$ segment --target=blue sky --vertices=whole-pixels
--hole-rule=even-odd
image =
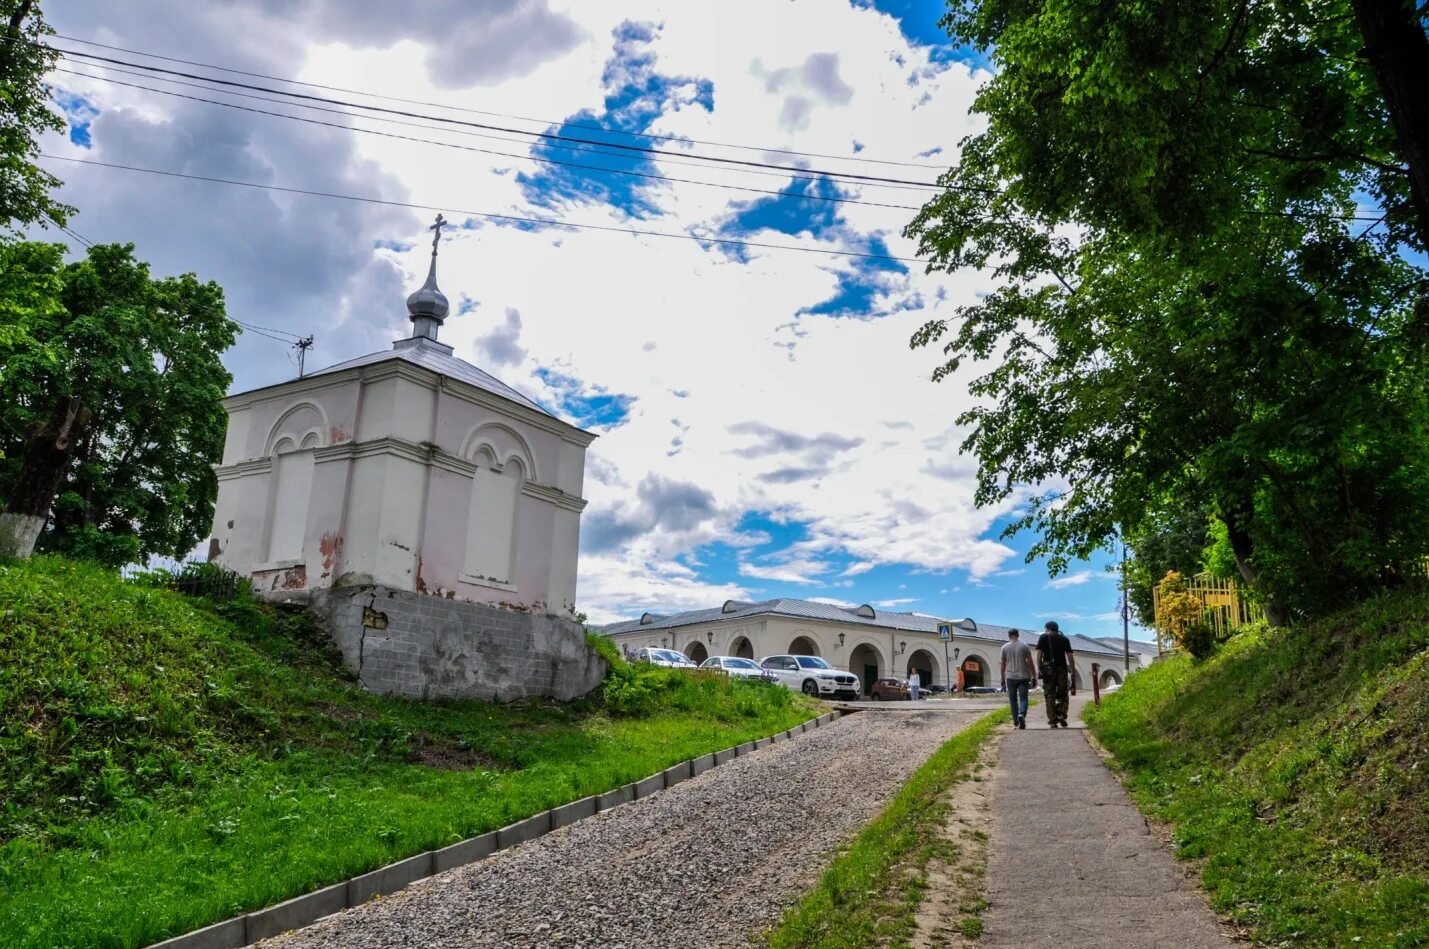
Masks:
[[[1117,589],[1096,564],[1080,564],[1061,582],[1021,560],[1030,538],[998,539],[1019,500],[989,511],[972,504],[975,463],[958,452],[964,434],[951,421],[970,406],[967,372],[937,385],[928,379],[938,354],[908,348],[916,327],[989,289],[980,274],[926,275],[918,264],[711,244],[709,236],[860,254],[915,257],[902,228],[924,192],[834,179],[836,171],[932,180],[977,125],[967,114],[986,61],[949,43],[935,25],[944,8],[934,0],[724,0],[719,4],[634,0],[618,5],[528,0],[498,23],[479,12],[371,6],[362,18],[334,0],[256,8],[156,0],[140,13],[120,4],[67,5],[51,14],[61,31],[245,70],[496,113],[500,124],[590,141],[503,140],[497,150],[595,166],[594,170],[435,148],[285,122],[66,76],[61,102],[70,126],[46,151],[442,207],[456,226],[444,237],[439,282],[455,305],[440,337],[461,355],[599,436],[587,456],[578,606],[597,620],[713,605],[728,597],[802,596],[1033,627],[1053,616],[1075,631],[1116,632]],[[426,275],[431,212],[226,190],[205,183],[124,179],[112,171],[63,168],[77,229],[92,240],[134,240],[158,273],[192,272],[221,283],[235,318],[317,336],[310,366],[379,350],[410,330],[402,302]],[[294,369],[281,342],[248,335],[226,357],[239,391],[288,378]],[[545,224],[491,223],[472,210],[600,225],[598,233]],[[230,37],[261,27],[275,44],[236,48]],[[691,163],[697,153],[774,167]],[[635,228],[691,236],[700,242],[645,238]],[[655,180],[620,172],[694,179],[707,185]]]

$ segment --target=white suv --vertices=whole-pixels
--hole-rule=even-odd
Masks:
[[[763,668],[772,671],[784,686],[814,697],[854,699],[859,698],[859,680],[853,674],[836,670],[820,657],[803,655],[780,655],[767,657],[760,661]]]

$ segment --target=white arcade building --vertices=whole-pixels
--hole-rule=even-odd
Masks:
[[[847,608],[813,601],[781,598],[758,602],[726,601],[721,607],[662,616],[646,613],[638,619],[609,625],[600,630],[622,648],[664,647],[680,650],[698,664],[711,655],[731,655],[756,659],[777,654],[815,655],[860,677],[866,692],[876,678],[888,676],[903,678],[916,669],[924,685],[956,686],[961,672],[964,687],[998,685],[1000,649],[1010,627],[978,623],[970,619],[947,620],[906,612],[881,611],[868,604]],[[1099,663],[1102,687],[1123,682],[1124,651],[1083,636],[1070,635],[1077,660],[1077,687],[1090,687],[1091,663]],[[1043,625],[1039,622],[1020,627],[1023,637],[1034,645]],[[938,626],[950,625],[953,639],[945,643],[939,637]],[[1130,668],[1139,669],[1144,658],[1133,650]]]

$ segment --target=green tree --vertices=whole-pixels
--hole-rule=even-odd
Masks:
[[[32,0],[0,0],[0,83],[0,213],[7,229],[51,220],[62,225],[74,209],[54,199],[50,193],[62,183],[35,163],[39,153],[37,138],[46,131],[63,131],[66,123],[50,106],[49,90],[42,78],[59,57],[43,40],[53,32],[43,20],[39,3]]]
[[[154,554],[183,555],[209,531],[217,485],[211,466],[220,459],[226,419],[221,402],[231,378],[218,357],[233,344],[238,329],[226,316],[221,287],[191,275],[154,279],[145,263],[135,259],[132,245],[95,245],[84,260],[65,265],[61,245],[23,242],[0,246],[0,308],[14,332],[0,342],[0,450],[0,500],[18,473],[25,430],[48,415],[58,395],[78,396],[95,416],[88,432],[76,446],[41,547],[118,565]]]

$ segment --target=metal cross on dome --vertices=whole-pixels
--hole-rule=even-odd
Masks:
[[[445,226],[449,226],[449,222],[445,220],[441,213],[438,213],[434,224],[427,228],[435,232],[433,243],[433,257],[437,256],[438,250],[438,245],[441,235],[441,229]]]

